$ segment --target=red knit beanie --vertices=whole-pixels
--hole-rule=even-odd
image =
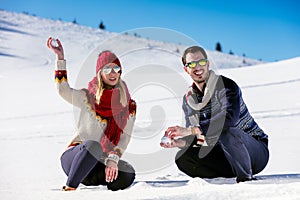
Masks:
[[[97,62],[96,69],[96,73],[100,72],[98,71],[100,70],[106,65],[110,63],[114,63],[119,66],[121,67],[121,71],[122,69],[122,67],[120,61],[117,56],[113,53],[107,50],[102,52],[99,55]]]

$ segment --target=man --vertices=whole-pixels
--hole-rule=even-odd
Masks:
[[[253,175],[262,171],[265,167],[269,159],[268,142],[268,137],[258,125],[250,114],[243,100],[240,88],[234,81],[226,77],[216,75],[214,71],[209,70],[210,64],[204,49],[198,46],[193,46],[186,49],[183,55],[182,60],[185,72],[192,78],[193,83],[183,98],[183,108],[185,115],[186,123],[186,127],[175,126],[167,128],[165,135],[171,138],[171,143],[165,144],[161,143],[161,147],[170,148],[177,147],[181,149],[176,156],[176,164],[181,171],[192,177],[208,178],[223,177],[236,177],[237,182],[249,181],[254,179]]]

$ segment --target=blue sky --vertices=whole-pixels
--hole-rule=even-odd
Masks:
[[[109,32],[125,32],[132,29],[147,27],[158,27],[170,29],[180,32],[194,39],[202,46],[207,49],[214,50],[217,42],[221,43],[223,52],[227,53],[231,50],[236,55],[245,55],[249,57],[266,61],[275,61],[300,56],[300,16],[299,12],[300,2],[297,0],[263,0],[247,0],[243,1],[239,0],[225,0],[221,1],[211,0],[184,0],[180,1],[172,0],[127,0],[108,0],[104,1],[100,0],[87,0],[83,1],[65,0],[0,0],[0,8],[3,9],[16,12],[27,12],[42,17],[53,19],[60,19],[71,22],[76,18],[77,24],[98,28],[101,19]]]

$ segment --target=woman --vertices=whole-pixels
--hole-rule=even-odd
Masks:
[[[131,98],[125,83],[120,76],[122,72],[122,67],[120,62],[116,55],[109,51],[105,51],[101,52],[98,58],[96,68],[96,76],[88,83],[88,89],[77,90],[70,87],[67,80],[66,63],[64,59],[64,52],[61,42],[57,39],[55,40],[50,37],[47,41],[48,48],[54,52],[57,59],[56,63],[55,78],[56,86],[59,94],[67,101],[80,109],[80,115],[75,136],[61,157],[62,168],[68,177],[66,184],[63,188],[64,191],[76,190],[80,183],[88,186],[93,185],[106,185],[108,189],[113,191],[126,188],[130,186],[134,180],[135,176],[135,172],[132,166],[126,162],[120,159],[129,142],[135,119],[136,108],[136,104]],[[52,40],[57,41],[57,46],[51,44]]]

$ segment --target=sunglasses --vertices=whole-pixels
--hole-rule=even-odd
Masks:
[[[190,68],[194,68],[198,65],[197,64],[202,67],[206,65],[208,61],[207,59],[201,59],[197,61],[193,61],[188,63],[187,62],[185,66]]]
[[[110,74],[112,71],[113,69],[115,73],[119,73],[121,71],[121,67],[116,65],[113,67],[107,66],[103,67],[102,71],[106,74]]]

